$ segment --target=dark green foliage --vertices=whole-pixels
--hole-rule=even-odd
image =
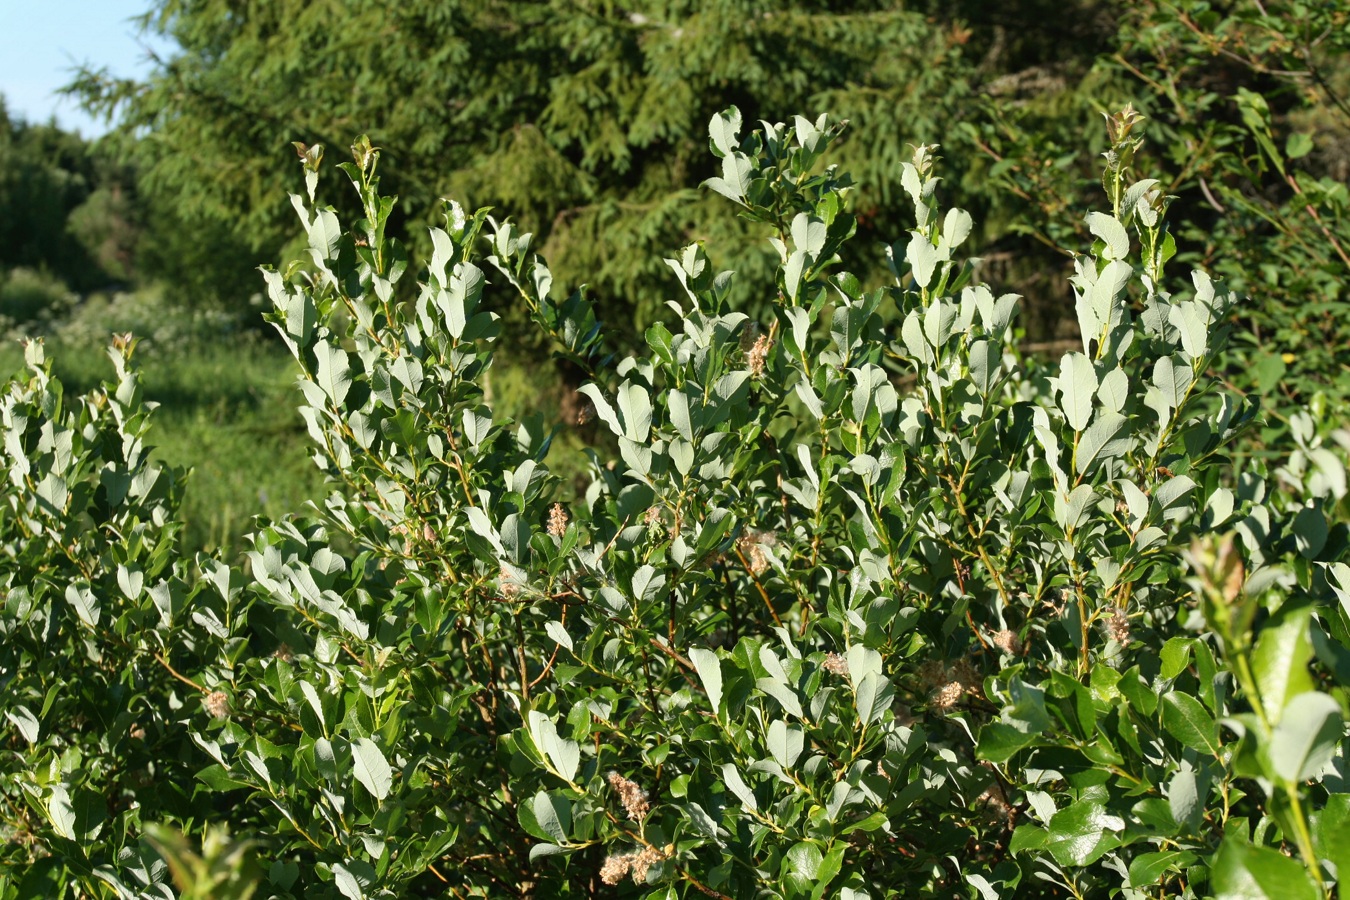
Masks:
[[[68,396],[53,378],[39,342],[27,346],[27,371],[8,382],[0,408],[6,430],[3,461],[7,487],[0,517],[0,590],[5,595],[0,627],[0,670],[5,684],[3,791],[5,808],[7,888],[21,896],[59,896],[72,878],[92,888],[98,867],[154,867],[157,857],[139,838],[142,822],[193,816],[187,785],[196,765],[184,754],[187,731],[174,713],[176,685],[165,657],[172,654],[156,625],[183,603],[185,592],[176,557],[177,507],[181,494],[181,473],[151,462],[143,441],[149,422],[137,374],[127,366],[134,344],[124,340],[112,352],[116,378],[84,396]]]
[[[10,119],[0,99],[0,272],[13,267],[48,270],[59,274],[78,290],[103,286],[108,277],[67,224],[71,213],[85,203],[97,186],[96,167],[84,141],[51,125],[36,125]],[[11,310],[2,308],[0,314],[13,317]]]
[[[1245,308],[1227,375],[1242,389],[1270,397],[1271,415],[1281,423],[1266,440],[1283,431],[1289,415],[1320,391],[1343,405],[1350,362],[1350,320],[1343,290],[1350,272],[1350,196],[1344,187],[1350,170],[1344,148],[1350,144],[1350,11],[1340,2],[1146,2],[1096,6],[1097,14],[1067,18],[1094,22],[1097,34],[1070,42],[1069,61],[1059,64],[1027,59],[1017,75],[987,84],[984,123],[976,116],[969,134],[993,163],[988,173],[1019,201],[1002,213],[1024,219],[1018,227],[1045,244],[1070,250],[1085,236],[1081,224],[1062,213],[1087,205],[1098,180],[1090,156],[1080,151],[1083,126],[1105,109],[1129,101],[1148,118],[1152,139],[1140,158],[1184,211],[1173,230],[1182,260],[1209,267],[1254,301]],[[1092,65],[1079,53],[1091,46]]]
[[[830,109],[858,125],[839,157],[863,184],[859,202],[874,241],[859,242],[858,253],[875,258],[877,241],[898,227],[899,169],[908,142],[936,132],[968,93],[955,35],[919,16],[884,3],[716,3],[432,2],[381,4],[282,2],[241,6],[216,0],[161,0],[146,21],[183,47],[145,84],[112,84],[91,73],[78,85],[93,105],[117,110],[126,152],[137,163],[146,192],[186,225],[178,242],[164,229],[165,253],[204,245],[198,229],[227,227],[258,261],[274,261],[290,229],[280,164],[296,141],[337,146],[360,122],[393,163],[385,188],[402,199],[392,226],[422,251],[441,196],[507,209],[538,237],[561,279],[590,284],[602,315],[615,335],[635,337],[667,299],[659,254],[694,239],[718,241],[741,276],[738,303],[763,303],[772,263],[739,221],[689,188],[710,174],[704,125],[713,112],[737,102],[749,122],[782,109]],[[239,298],[254,288],[220,272],[217,279]],[[144,127],[154,127],[154,140],[140,139]]]

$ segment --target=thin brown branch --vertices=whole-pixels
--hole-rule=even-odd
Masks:
[[[757,575],[753,571],[748,561],[743,554],[739,546],[734,546],[735,552],[746,572],[751,578],[777,626],[782,627],[782,622],[772,604],[771,600]]]
[[[1221,214],[1225,214],[1226,210],[1212,194],[1205,178],[1200,177],[1198,182],[1201,190],[1209,205]]]
[[[1323,234],[1335,250],[1343,263],[1350,269],[1350,258],[1324,222],[1314,206],[1309,202],[1305,202],[1305,209],[1316,222]],[[1286,173],[1285,178],[1290,186],[1298,196],[1306,201],[1306,197],[1293,176]]]
[[[650,643],[659,650],[669,656],[689,672],[696,672],[694,664],[667,644],[664,644],[655,638],[652,638]]]
[[[208,695],[210,691],[198,683],[180,673],[162,656],[157,652],[151,653],[155,659],[161,666],[167,670],[170,675],[182,682],[192,687],[199,692]]]

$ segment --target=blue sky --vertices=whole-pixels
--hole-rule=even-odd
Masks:
[[[57,96],[54,92],[72,78],[71,68],[82,63],[108,68],[112,75],[126,77],[145,74],[151,67],[132,19],[148,10],[150,0],[0,0],[0,92],[11,115],[42,123],[54,116],[61,126],[92,138],[107,129],[82,112],[73,100]],[[165,46],[162,42],[154,45],[161,54]]]

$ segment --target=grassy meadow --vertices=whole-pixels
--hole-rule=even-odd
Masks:
[[[52,295],[41,316],[10,322],[0,352],[0,373],[7,377],[23,366],[22,337],[35,333],[45,339],[55,375],[70,393],[85,392],[113,374],[105,349],[113,333],[132,332],[140,339],[134,358],[140,366],[146,397],[158,403],[151,440],[156,457],[191,470],[184,498],[184,549],[218,551],[231,560],[245,549],[244,536],[252,530],[255,514],[277,519],[324,495],[323,475],[310,460],[306,429],[297,411],[296,369],[284,347],[268,333],[246,329],[227,316],[174,309],[158,292],[96,294],[83,301]],[[34,278],[25,274],[16,280],[31,294]],[[5,312],[20,311],[11,289]]]
[[[183,550],[218,552],[227,560],[238,561],[257,516],[273,519],[304,511],[306,504],[325,496],[324,475],[310,459],[310,440],[298,411],[297,366],[271,328],[246,327],[243,319],[213,310],[191,311],[170,302],[159,289],[93,294],[83,299],[65,291],[56,281],[26,270],[15,270],[0,286],[0,377],[7,377],[23,367],[22,338],[39,335],[45,342],[54,373],[69,394],[85,392],[113,374],[106,350],[113,334],[131,332],[140,339],[133,360],[139,365],[146,397],[157,404],[151,441],[156,458],[191,470],[184,496]],[[556,381],[544,386],[523,362],[501,357],[491,373],[490,392],[493,403],[504,414],[516,417],[538,410],[550,421],[559,421],[563,387]],[[586,463],[577,429],[567,428],[556,437],[548,462],[563,477],[578,477]]]

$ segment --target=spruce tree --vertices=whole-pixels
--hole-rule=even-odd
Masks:
[[[584,272],[609,327],[640,326],[667,297],[660,258],[691,240],[715,239],[734,256],[717,262],[741,271],[746,301],[766,289],[772,262],[746,238],[741,224],[696,185],[716,173],[705,150],[710,116],[735,103],[749,121],[781,119],[787,110],[831,110],[854,123],[839,162],[859,179],[858,208],[864,236],[894,234],[905,145],[930,139],[966,100],[970,83],[961,69],[963,32],[894,3],[718,0],[711,2],[508,2],[416,0],[395,4],[288,0],[242,4],[228,0],[156,0],[143,25],[176,41],[181,49],[144,82],[118,82],[86,71],[75,85],[91,106],[114,115],[124,149],[139,166],[148,195],[170,199],[185,243],[197,228],[229,227],[259,261],[274,261],[291,224],[281,163],[294,142],[344,151],[352,136],[365,130],[387,153],[388,184],[401,198],[394,228],[418,242],[438,219],[440,197],[455,197],[468,207],[489,206],[533,232],[552,260],[560,283],[574,288]],[[257,290],[249,283],[234,288],[242,296]]]

